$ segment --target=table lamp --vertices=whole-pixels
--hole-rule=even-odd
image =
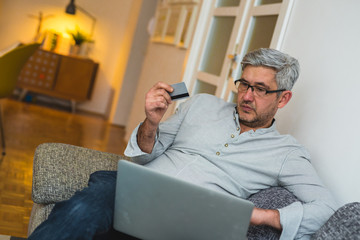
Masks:
[[[92,25],[90,35],[91,38],[93,36],[96,20],[96,18],[91,14],[87,11],[78,5],[75,5],[75,0],[71,0],[69,4],[67,5],[66,10],[65,12],[69,14],[74,15],[76,14],[76,10],[78,10],[85,14],[87,16],[92,19]]]

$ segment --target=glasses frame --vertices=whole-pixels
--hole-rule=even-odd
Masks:
[[[254,94],[255,92],[255,90],[254,89],[258,87],[251,85],[244,79],[239,79],[234,81],[235,87],[239,81],[239,83],[243,83],[247,85],[248,86],[245,92],[247,92],[250,87],[251,89],[251,90]],[[266,90],[265,88],[265,94],[264,96],[268,94],[282,92],[282,91],[286,91],[286,89],[269,90]],[[260,97],[262,97],[257,94],[256,95]],[[236,88],[239,89],[239,87]]]

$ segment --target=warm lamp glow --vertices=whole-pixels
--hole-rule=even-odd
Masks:
[[[87,16],[92,19],[92,25],[90,35],[91,38],[93,35],[96,22],[96,18],[91,14],[87,11],[78,5],[75,5],[75,0],[71,0],[69,4],[67,6],[65,12],[72,15],[75,15],[77,9],[83,13]]]

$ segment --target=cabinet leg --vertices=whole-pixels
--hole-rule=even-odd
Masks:
[[[23,90],[22,88],[18,98],[18,101],[22,101],[26,95],[28,91],[27,89],[23,88]]]
[[[74,115],[76,112],[76,101],[75,100],[71,100],[71,110]]]

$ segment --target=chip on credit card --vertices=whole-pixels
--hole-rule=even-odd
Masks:
[[[189,95],[188,91],[184,82],[181,82],[171,85],[172,89],[173,87],[173,92],[169,93],[170,96],[172,100],[178,100],[184,98],[189,97]]]

